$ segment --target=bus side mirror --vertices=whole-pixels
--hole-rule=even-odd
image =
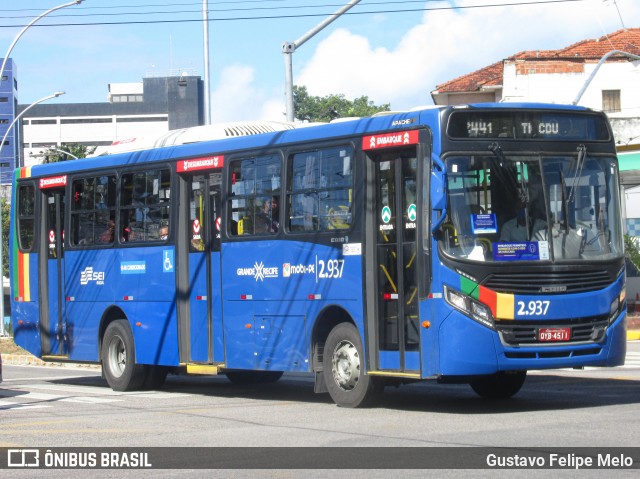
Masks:
[[[439,227],[446,214],[446,175],[439,175],[432,171],[430,180],[431,194],[431,202],[432,210],[439,213],[438,215],[439,221],[432,217],[432,231],[435,232]]]

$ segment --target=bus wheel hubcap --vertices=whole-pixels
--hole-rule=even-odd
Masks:
[[[108,354],[109,362],[109,367],[114,376],[119,377],[123,374],[126,366],[126,362],[127,352],[123,340],[117,336],[110,341]]]
[[[360,367],[360,361],[357,349],[350,341],[341,341],[336,347],[333,353],[332,362],[332,371],[335,382],[344,390],[351,390],[355,388],[359,379]]]

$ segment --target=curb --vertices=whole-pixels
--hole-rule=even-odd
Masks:
[[[627,341],[629,341],[640,340],[640,330],[634,330],[630,331],[627,331]]]
[[[26,354],[2,354],[2,363],[5,365],[30,366],[45,366],[67,367],[87,369],[100,369],[100,364],[93,364],[66,362],[54,362],[44,361],[32,355]]]

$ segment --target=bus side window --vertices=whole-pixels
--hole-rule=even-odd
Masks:
[[[231,190],[229,200],[230,205],[229,234],[233,236],[256,235],[274,235],[279,231],[280,215],[278,206],[280,202],[281,162],[279,155],[268,155],[234,161],[231,166]]]
[[[26,252],[30,251],[33,246],[35,219],[35,188],[33,184],[24,184],[19,186],[18,195],[17,221],[18,239],[19,246],[21,251]]]
[[[170,231],[169,219],[170,215],[170,169],[156,169],[124,174],[121,179],[120,219],[121,241],[130,242],[165,241],[161,232],[164,226]]]
[[[115,220],[116,195],[116,182],[115,175],[102,175],[95,177],[80,178],[73,181],[71,193],[71,232],[70,241],[72,245],[77,246],[108,245],[113,243],[114,237],[108,234],[110,222]]]
[[[288,158],[289,182],[287,190],[288,228],[290,232],[299,232],[345,230],[351,228],[352,221],[353,177],[352,167],[353,149],[349,146],[340,146],[296,153]]]

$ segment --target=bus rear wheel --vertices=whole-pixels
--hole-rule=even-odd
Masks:
[[[102,343],[101,357],[103,373],[110,387],[116,391],[128,391],[137,390],[141,388],[147,376],[145,366],[136,364],[135,361],[135,349],[133,335],[126,320],[115,320],[109,324],[105,332]]]
[[[332,329],[327,338],[324,349],[323,370],[324,378],[329,394],[338,406],[352,408],[370,406],[379,400],[383,391],[384,384],[379,379],[365,374],[363,366],[364,357],[361,339],[355,326],[349,323],[340,323]]]
[[[512,372],[500,372],[490,376],[485,376],[474,380],[469,383],[472,389],[480,396],[486,399],[496,400],[509,398],[516,394],[522,387],[526,379],[527,371],[514,371]]]

